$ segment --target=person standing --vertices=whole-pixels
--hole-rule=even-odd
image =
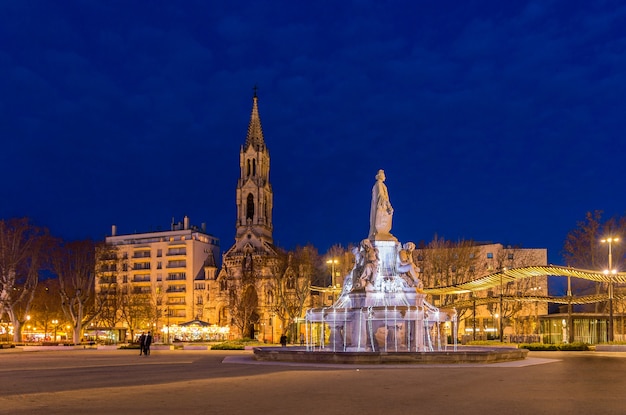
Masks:
[[[149,356],[150,354],[150,346],[152,342],[152,336],[150,330],[145,337],[143,351],[146,356]]]
[[[145,331],[144,333],[143,331],[139,338],[139,345],[140,351],[139,355],[142,356],[140,355],[144,354],[144,348],[146,337]]]
[[[287,336],[284,334],[282,334],[280,338],[280,342],[282,347],[286,347],[287,343]]]

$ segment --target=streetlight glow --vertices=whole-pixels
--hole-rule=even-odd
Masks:
[[[617,270],[613,269],[612,262],[612,243],[620,241],[618,237],[610,237],[599,240],[602,243],[608,243],[608,268],[604,272],[605,275],[611,275],[610,281],[608,283],[609,310],[608,333],[608,341],[612,342],[614,338],[613,327],[613,282],[612,275],[617,273]]]

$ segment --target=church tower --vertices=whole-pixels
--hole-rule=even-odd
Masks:
[[[265,338],[274,339],[274,330],[280,330],[273,325],[274,319],[272,315],[273,293],[278,257],[277,249],[273,244],[272,227],[273,191],[269,180],[270,158],[264,139],[258,108],[258,97],[255,89],[246,139],[240,150],[240,172],[236,188],[236,224],[235,243],[223,254],[222,267],[216,279],[210,282],[210,293],[212,314],[210,322],[222,326],[230,326],[232,331],[244,337],[254,338],[259,335],[261,327],[266,327],[264,334]]]
[[[246,139],[240,150],[240,176],[238,181],[236,198],[237,204],[237,224],[236,239],[256,237],[264,243],[272,244],[272,220],[273,194],[271,185],[269,181],[270,157],[264,139],[258,109],[258,98],[255,90],[251,115]]]

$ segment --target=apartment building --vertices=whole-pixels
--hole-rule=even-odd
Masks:
[[[130,234],[118,234],[116,226],[112,226],[112,234],[106,238],[106,243],[112,250],[114,258],[110,255],[104,258],[109,264],[98,268],[102,271],[96,281],[96,291],[102,298],[109,297],[109,327],[114,326],[134,332],[139,330],[152,329],[158,336],[163,327],[180,324],[192,320],[206,320],[207,316],[205,308],[208,302],[208,290],[207,279],[214,279],[217,268],[216,258],[219,258],[219,239],[207,233],[204,223],[201,227],[191,226],[189,218],[185,217],[182,222],[172,223],[169,230]],[[103,320],[108,316],[105,309]],[[99,325],[104,326],[104,322],[100,320]]]

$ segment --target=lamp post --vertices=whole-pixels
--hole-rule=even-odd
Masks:
[[[335,276],[336,278],[335,271],[335,265],[339,263],[338,259],[334,258],[332,258],[328,260],[327,259],[326,263],[331,265],[331,285],[332,301],[334,301],[335,287]]]
[[[56,319],[54,319],[51,321],[54,326],[54,336],[53,341],[56,342],[57,342],[57,330],[59,321]]]
[[[502,334],[499,333],[498,326],[498,320],[500,316],[497,312],[494,316],[496,320],[496,323],[494,324],[496,332],[497,337],[498,337]]]
[[[166,309],[167,325],[167,343],[169,346],[170,342],[170,312],[169,308]]]
[[[500,274],[500,288],[499,309],[500,313],[499,328],[499,338],[500,342],[503,342],[503,335],[502,337],[503,329],[503,318],[504,314],[503,307],[503,287],[502,276],[502,271]],[[506,267],[503,267],[503,272],[506,271]]]
[[[612,242],[618,242],[620,238],[614,237],[607,238],[601,239],[602,243],[608,243],[608,268],[604,272],[605,275],[609,276],[608,288],[609,306],[608,336],[608,341],[611,342],[614,340],[613,325],[613,319],[614,321],[613,312],[613,276],[616,272],[616,270],[612,268]]]
[[[331,284],[334,289],[335,283],[335,264],[338,264],[339,262],[337,259],[333,258],[328,260],[327,259],[326,263],[331,265]]]
[[[27,315],[26,318],[27,323],[26,328],[25,337],[25,341],[27,341],[29,340],[28,336],[28,332],[30,328],[30,324],[31,316],[29,315]]]

